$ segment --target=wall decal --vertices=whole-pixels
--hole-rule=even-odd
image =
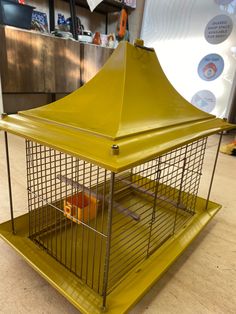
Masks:
[[[198,73],[201,79],[205,80],[206,81],[210,81],[214,80],[220,76],[223,71],[224,67],[224,61],[222,57],[220,55],[216,54],[210,54],[206,56],[200,61],[198,68]]]

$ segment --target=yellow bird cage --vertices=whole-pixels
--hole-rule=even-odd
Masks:
[[[84,86],[66,97],[51,104],[12,115],[3,114],[0,123],[0,128],[5,132],[7,159],[9,170],[7,132],[26,138],[26,157],[28,200],[28,214],[15,218],[11,201],[11,220],[0,225],[1,236],[14,248],[47,280],[83,313],[102,313],[105,309],[110,313],[124,313],[136,303],[183,251],[217,212],[221,206],[209,200],[212,178],[207,200],[197,197],[208,135],[235,128],[234,126],[194,107],[178,94],[164,75],[154,51],[141,46],[122,42],[99,73]],[[10,199],[11,200],[11,183],[9,174]]]

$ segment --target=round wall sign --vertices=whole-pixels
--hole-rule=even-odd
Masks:
[[[211,111],[215,108],[216,102],[216,98],[214,94],[211,91],[207,90],[201,90],[194,95],[191,100],[191,103],[198,108],[208,113],[213,112]]]
[[[198,68],[198,74],[200,77],[202,79],[206,81],[212,81],[219,77],[222,73],[224,68],[224,61],[222,57],[220,55],[216,54],[210,54],[206,56],[200,61]]]
[[[215,0],[216,4],[222,5],[226,5],[231,3],[232,2],[234,1],[232,0]]]
[[[225,15],[218,15],[216,16],[210,20],[205,29],[205,39],[211,44],[217,44],[221,43],[227,39],[231,33],[233,28],[233,22],[231,18],[229,16]]]

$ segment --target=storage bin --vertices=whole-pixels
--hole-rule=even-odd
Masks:
[[[26,29],[30,29],[31,27],[32,14],[34,7],[27,5],[23,5],[18,3],[18,2],[7,0],[0,0],[0,24],[9,25],[17,27]]]

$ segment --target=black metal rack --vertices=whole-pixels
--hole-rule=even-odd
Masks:
[[[124,4],[124,0],[119,1],[111,0],[104,0],[95,8],[94,12],[100,13],[105,15],[106,21],[105,26],[106,24],[106,28],[105,32],[107,33],[108,25],[108,15],[109,13],[113,13],[119,11],[123,8],[126,8],[129,13],[133,8]],[[70,12],[72,20],[72,25],[73,35],[75,39],[78,39],[78,36],[76,27],[76,5],[84,8],[89,9],[89,7],[86,0],[65,0],[63,1],[69,2],[70,8]],[[55,19],[54,12],[55,8],[54,4],[54,0],[48,0],[49,6],[50,31],[53,31],[55,27]]]
[[[123,7],[125,7],[128,11],[133,9],[131,7],[124,4],[124,0],[119,1],[109,0],[103,0],[95,9],[94,11],[103,14],[112,13],[118,11]],[[89,9],[89,7],[86,0],[75,0],[75,4],[81,7]],[[64,0],[67,1],[68,3],[68,0]]]

